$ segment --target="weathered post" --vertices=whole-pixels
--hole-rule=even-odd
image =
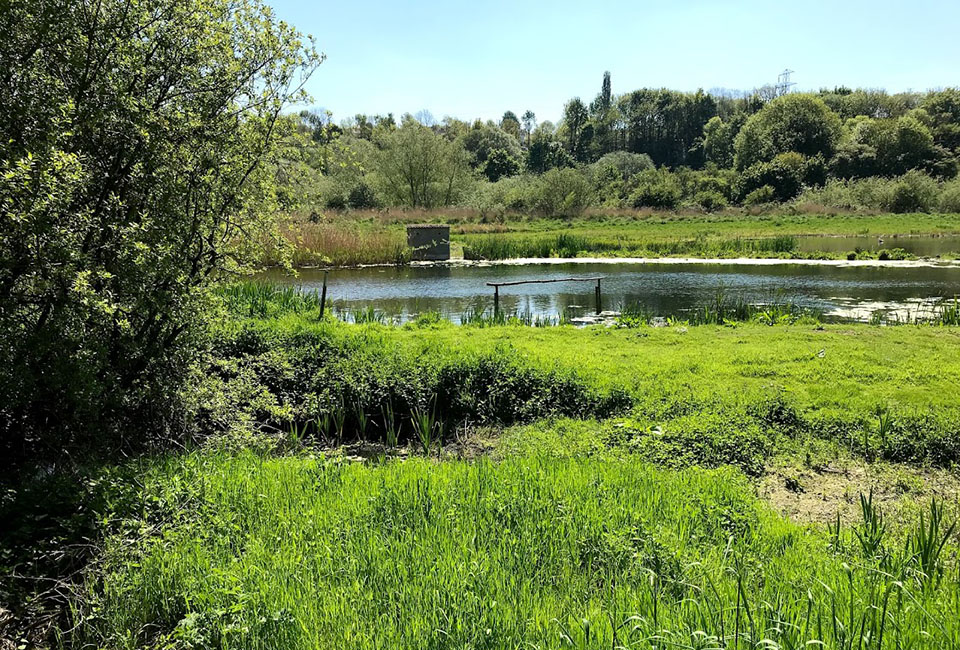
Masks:
[[[494,295],[494,318],[496,318],[499,312],[499,285],[494,285],[495,294]]]
[[[596,314],[600,314],[602,310],[601,297],[601,278],[596,278],[595,298],[596,310]]]
[[[319,318],[322,320],[324,315],[326,295],[327,293],[327,280],[328,272],[326,269],[324,272],[322,288],[321,297]]]

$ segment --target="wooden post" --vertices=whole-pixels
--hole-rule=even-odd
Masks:
[[[495,319],[499,312],[499,286],[494,286],[495,291],[494,300],[494,317]]]
[[[320,311],[319,317],[322,321],[324,315],[326,295],[327,293],[327,281],[328,271],[325,269],[324,273],[321,296]]]
[[[600,314],[602,310],[601,297],[601,289],[600,278],[597,278],[596,283],[595,294],[596,314]]]

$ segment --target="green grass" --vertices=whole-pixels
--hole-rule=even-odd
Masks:
[[[952,648],[960,641],[960,593],[953,541],[941,546],[948,524],[928,520],[898,534],[877,529],[873,510],[854,529],[812,530],[779,518],[758,500],[743,477],[733,470],[675,472],[657,469],[632,458],[515,456],[496,462],[397,461],[368,465],[299,457],[269,458],[248,453],[195,453],[158,464],[143,477],[142,513],[123,519],[89,581],[72,641],[93,647],[350,648],[800,648],[812,645],[841,649]]]
[[[773,327],[756,323],[619,329],[512,325],[454,326],[433,314],[405,327],[321,320],[292,297],[238,289],[235,315],[215,321],[210,358],[192,392],[197,430],[213,436],[197,450],[108,469],[78,486],[80,497],[53,520],[24,505],[27,492],[9,492],[3,511],[22,512],[0,549],[0,558],[20,575],[34,569],[33,541],[44,526],[58,529],[41,556],[77,568],[65,540],[96,540],[98,549],[70,603],[72,614],[59,625],[65,647],[147,648],[713,648],[948,649],[960,644],[957,503],[923,502],[888,515],[866,494],[858,521],[827,528],[784,520],[757,496],[754,485],[787,468],[812,472],[848,461],[892,468],[889,481],[921,481],[926,466],[945,473],[960,460],[960,331],[953,327],[790,324]],[[469,461],[452,455],[450,444],[471,433],[496,439],[493,450]],[[319,449],[359,439],[380,442],[367,462],[349,462],[350,454]],[[46,504],[44,482],[58,477],[40,477],[31,498]]]
[[[831,258],[846,259],[850,253],[805,252],[798,250],[798,235],[856,235],[867,236],[960,234],[960,216],[914,214],[908,215],[769,215],[753,216],[742,214],[687,215],[655,214],[650,215],[616,216],[560,220],[511,221],[485,232],[478,226],[461,226],[453,238],[463,243],[465,258],[502,259],[524,257],[565,257],[588,256],[611,257],[708,257],[725,258],[740,257]],[[878,255],[860,252],[856,256],[863,258]]]
[[[401,443],[418,437],[414,419],[430,405],[444,426],[446,444],[465,422],[475,426],[510,426],[549,417],[626,418],[613,425],[604,422],[596,438],[637,451],[654,462],[680,466],[733,464],[756,475],[777,455],[844,455],[947,467],[960,461],[960,354],[960,329],[929,325],[892,327],[820,324],[785,308],[743,323],[726,321],[725,325],[611,328],[527,327],[520,318],[457,327],[434,316],[399,327],[371,323],[359,326],[315,318],[315,312],[255,321],[223,322],[214,337],[213,359],[196,394],[201,398],[200,424],[210,431],[242,429],[255,422],[283,432],[294,426],[300,437],[327,441],[384,440],[390,428]],[[323,423],[338,416],[345,421],[333,438]]]

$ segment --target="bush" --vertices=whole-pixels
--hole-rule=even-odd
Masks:
[[[896,213],[919,212],[929,212],[936,200],[938,187],[936,182],[926,174],[913,170],[902,176],[894,186],[889,209]]]
[[[770,162],[763,162],[754,164],[744,172],[738,180],[737,187],[739,196],[745,197],[755,190],[765,186],[772,187],[775,199],[779,201],[788,201],[799,194],[807,167],[808,161],[802,156],[793,152],[778,155]]]
[[[769,185],[764,185],[747,194],[743,201],[744,206],[756,206],[770,203],[775,200],[775,193],[774,188]]]
[[[960,181],[954,181],[943,186],[939,199],[939,203],[938,207],[940,212],[947,213],[960,213]]]
[[[480,181],[467,201],[467,205],[479,211],[482,216],[502,217],[505,213],[516,212],[526,212],[530,206],[536,178],[530,175],[523,175],[503,178],[494,183]]]
[[[132,452],[181,437],[186,428],[179,396],[201,345],[205,292],[211,280],[255,259],[265,238],[276,238],[274,188],[280,140],[294,126],[281,115],[285,107],[302,100],[294,80],[308,74],[320,59],[290,26],[275,20],[270,10],[256,1],[239,6],[226,0],[159,0],[148,2],[100,3],[95,11],[81,3],[55,2],[40,11],[31,3],[5,3],[0,15],[4,36],[0,68],[8,70],[0,110],[0,265],[0,467],[26,459],[39,460],[52,472],[85,456]],[[23,56],[38,49],[38,34],[57,34],[43,41],[42,55]]]
[[[728,205],[727,199],[719,192],[707,190],[698,192],[694,198],[695,203],[707,212],[711,212],[723,209]]]
[[[660,209],[673,209],[677,207],[682,197],[682,191],[679,183],[672,173],[666,170],[647,170],[637,175],[634,179],[636,186],[630,196],[630,202],[635,208],[648,207]]]
[[[537,179],[532,189],[530,200],[530,207],[535,211],[544,216],[553,216],[570,217],[579,215],[592,204],[594,197],[590,184],[580,171],[568,168],[549,170]]]
[[[372,187],[363,181],[361,181],[351,189],[348,198],[349,206],[356,209],[368,209],[380,207],[381,203]]]

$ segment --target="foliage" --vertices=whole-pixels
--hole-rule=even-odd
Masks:
[[[454,203],[463,192],[471,177],[466,153],[458,143],[446,140],[429,128],[411,120],[381,138],[376,178],[384,195],[393,203],[413,207],[429,208]]]
[[[735,162],[737,169],[744,170],[755,164],[773,160],[777,155],[792,152],[811,157],[819,155],[830,160],[841,131],[841,124],[838,116],[829,109],[822,99],[810,95],[798,94],[788,94],[773,100],[748,119],[736,137],[735,146]]]
[[[929,211],[934,204],[938,190],[936,182],[928,176],[919,171],[913,170],[904,175],[894,186],[889,208],[896,213],[920,212]]]
[[[505,149],[496,149],[491,151],[486,160],[481,167],[480,171],[489,181],[494,182],[504,177],[513,176],[519,173],[521,169],[521,163],[519,159],[512,157]]]
[[[579,214],[592,203],[593,193],[589,183],[580,171],[567,168],[556,168],[548,171],[538,178],[532,190],[529,205],[534,212],[546,216],[572,217]]]
[[[320,60],[295,30],[277,20],[259,0],[141,0],[82,3],[54,0],[39,8],[33,3],[4,3],[0,9],[2,83],[0,109],[0,425],[4,463],[38,452],[57,462],[73,451],[108,451],[139,446],[153,438],[179,434],[181,410],[175,399],[193,356],[204,287],[217,273],[242,267],[274,229],[272,162],[276,161],[278,139],[290,122],[279,117],[285,105],[302,98],[298,85]],[[126,426],[137,421],[136,435]]]
[[[487,167],[492,156],[496,155],[502,158],[519,162],[523,156],[520,144],[514,136],[495,126],[484,125],[471,129],[462,136],[460,140],[464,149],[470,154],[470,162],[475,169],[482,170]],[[488,172],[484,172],[490,181],[494,182],[504,175],[513,175],[511,174],[492,174]]]
[[[630,202],[635,207],[650,207],[660,209],[671,209],[677,207],[682,197],[682,192],[679,184],[673,175],[665,170],[648,170],[638,174],[634,181],[635,187],[630,195]]]

